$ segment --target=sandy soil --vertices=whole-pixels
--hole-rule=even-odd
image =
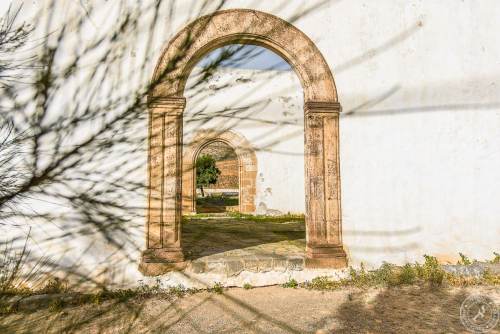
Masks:
[[[459,311],[462,301],[471,293],[485,294],[500,302],[500,289],[496,287],[450,288],[433,289],[415,286],[385,289],[349,289],[325,292],[302,289],[290,289],[275,286],[246,290],[237,288],[225,290],[222,295],[211,292],[202,292],[182,297],[135,299],[124,302],[108,302],[98,305],[90,304],[63,308],[57,311],[45,309],[32,313],[18,313],[5,316],[0,320],[0,333],[56,333],[63,332],[100,333],[334,333],[467,333],[459,318]]]

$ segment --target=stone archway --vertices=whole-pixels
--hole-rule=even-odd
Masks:
[[[203,131],[198,131],[186,149],[183,159],[182,192],[182,208],[183,212],[195,212],[196,198],[195,194],[196,190],[195,185],[196,176],[195,163],[197,156],[202,149],[211,143],[219,141],[224,143],[233,148],[238,158],[239,178],[239,211],[243,213],[253,213],[255,209],[256,181],[257,171],[257,160],[255,152],[250,143],[242,136],[231,131],[225,131],[221,132],[213,130],[207,130]]]
[[[290,64],[298,76],[303,88],[304,99],[306,230],[306,264],[311,267],[345,267],[347,262],[342,242],[339,161],[339,114],[341,110],[332,74],[320,51],[306,35],[289,23],[273,15],[249,9],[233,9],[220,11],[198,18],[175,35],[164,50],[157,65],[152,79],[153,91],[148,98],[149,106],[149,186],[146,249],[143,253],[141,268],[142,272],[150,275],[159,274],[184,260],[181,238],[182,192],[182,115],[185,107],[184,88],[188,77],[195,64],[208,52],[222,46],[235,43],[260,45],[274,51]]]

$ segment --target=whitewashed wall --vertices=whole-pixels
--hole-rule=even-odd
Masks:
[[[344,109],[340,125],[341,136],[340,145],[344,245],[349,257],[350,264],[376,266],[385,261],[396,263],[421,260],[423,254],[436,255],[443,261],[456,261],[458,251],[478,260],[489,259],[500,247],[500,39],[500,2],[493,0],[476,1],[434,0],[418,1],[399,0],[363,1],[331,1],[293,23],[315,42],[333,71],[340,101]],[[262,135],[268,140],[294,134],[289,140],[282,140],[269,150],[259,150],[258,163],[263,175],[259,182],[257,205],[262,202],[271,209],[297,211],[303,210],[303,165],[302,161],[303,137],[298,132],[302,125],[300,91],[290,73],[284,72],[284,82],[270,81],[271,89],[259,97],[256,92],[242,98],[235,95],[247,91],[253,82],[243,83],[224,92],[218,102],[207,96],[206,103],[216,110],[233,103],[245,105],[246,101],[271,100],[262,110],[254,113],[261,119],[283,120],[283,113],[294,112],[289,117],[297,120],[297,124],[256,126],[256,122],[244,121],[237,130],[258,147],[267,147]],[[36,244],[40,252],[68,265],[85,255],[78,266],[91,272],[106,267],[108,255],[106,241],[90,236],[72,236],[63,244]],[[130,230],[137,243],[126,247],[127,256],[118,260],[108,281],[136,283],[141,277],[137,270],[137,262],[144,245],[144,221],[138,221]],[[286,19],[319,2],[305,1],[283,2],[283,6],[268,2],[232,0],[223,8],[252,8],[269,12]],[[162,46],[190,19],[193,12],[191,1],[180,1],[173,21],[165,22],[164,31],[155,35],[154,49],[159,57]],[[103,11],[102,17],[94,18],[94,25],[88,27],[89,34],[100,27],[100,20],[113,20],[112,12]],[[37,234],[45,236],[58,229],[36,227],[31,236],[36,241]],[[130,54],[131,64],[141,57],[144,41],[137,41],[137,52]],[[28,11],[42,4],[34,0],[25,6]],[[156,58],[145,71],[152,74]],[[63,256],[57,256],[62,246],[68,252]],[[272,175],[272,169],[280,167],[280,175]],[[189,100],[187,114],[195,109]],[[70,10],[82,10],[77,4]],[[236,80],[234,73],[227,80]]]

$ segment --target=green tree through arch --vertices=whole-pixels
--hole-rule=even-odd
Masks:
[[[212,184],[216,183],[221,172],[216,166],[216,161],[212,156],[207,154],[203,154],[197,158],[196,163],[196,185],[200,190],[203,198],[205,196],[203,187]]]

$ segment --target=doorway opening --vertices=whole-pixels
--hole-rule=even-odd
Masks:
[[[196,190],[195,195],[196,213],[214,213],[235,212],[239,212],[239,197],[240,193],[239,184],[239,164],[238,157],[234,149],[226,143],[217,140],[210,142],[200,150],[196,158]]]
[[[196,65],[187,82],[186,94],[190,98],[183,115],[183,218],[182,233],[184,255],[199,272],[214,272],[207,263],[217,263],[217,268],[238,271],[259,261],[258,267],[251,269],[264,272],[276,269],[301,270],[304,266],[306,244],[304,214],[304,148],[303,98],[299,79],[288,63],[275,53],[263,47],[252,45],[231,44],[212,51]],[[214,66],[210,76],[201,82],[197,80],[197,73],[205,74],[204,68]]]

